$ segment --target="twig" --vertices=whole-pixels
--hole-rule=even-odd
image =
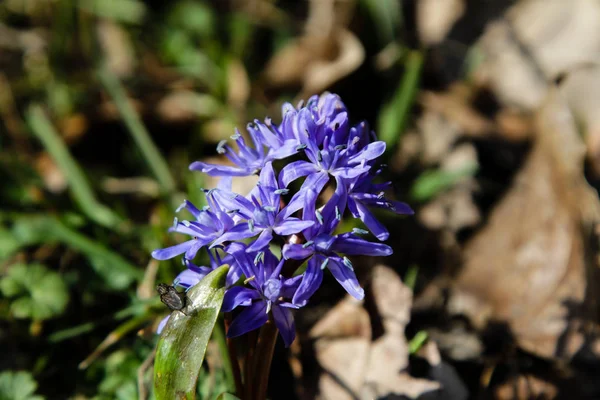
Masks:
[[[150,367],[153,363],[156,353],[156,349],[155,347],[140,366],[137,372],[137,380],[139,397],[137,398],[140,400],[146,400],[148,397],[148,391],[145,384],[144,380],[144,376],[146,372]]]

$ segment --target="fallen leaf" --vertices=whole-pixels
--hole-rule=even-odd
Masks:
[[[586,183],[583,172],[584,145],[577,132],[573,117],[563,98],[554,91],[537,115],[535,144],[522,169],[515,178],[512,186],[490,215],[487,224],[467,245],[464,252],[464,264],[455,284],[449,303],[450,313],[467,315],[476,327],[482,329],[491,321],[506,322],[518,346],[541,357],[569,359],[583,346],[585,337],[583,330],[597,297],[590,276],[597,269],[592,255],[596,240],[592,230],[599,220],[600,212],[597,193]]]

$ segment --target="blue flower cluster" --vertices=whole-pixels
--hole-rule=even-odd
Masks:
[[[386,256],[392,254],[392,249],[385,244],[365,240],[361,236],[370,232],[380,241],[386,240],[390,234],[371,212],[371,208],[383,208],[399,214],[412,214],[411,208],[404,203],[388,200],[384,194],[391,182],[375,183],[381,171],[376,168],[377,158],[385,152],[385,143],[377,140],[364,121],[354,127],[350,125],[346,108],[337,94],[326,94],[310,98],[308,102],[295,108],[288,103],[283,106],[283,119],[281,125],[274,125],[269,118],[263,123],[256,120],[246,128],[252,143],[247,143],[239,132],[232,136],[237,145],[237,152],[224,141],[218,144],[217,151],[227,157],[233,165],[217,165],[201,162],[192,163],[189,169],[222,177],[217,188],[205,192],[208,205],[200,210],[186,200],[177,211],[185,209],[192,217],[187,220],[175,220],[171,231],[189,235],[192,239],[171,247],[155,250],[151,255],[160,261],[182,255],[186,268],[174,282],[188,289],[221,264],[230,264],[223,310],[229,312],[241,306],[227,333],[229,337],[238,336],[264,325],[271,315],[287,347],[295,338],[295,328],[291,309],[297,309],[305,305],[321,284],[325,268],[356,299],[365,297],[348,255]],[[248,195],[234,194],[231,189],[232,176],[248,176],[258,174],[258,183]],[[360,219],[368,230],[354,228],[351,232],[337,233],[341,219],[347,213]],[[201,248],[209,253],[210,266],[197,266],[192,262]],[[296,271],[305,261],[306,269],[300,274]],[[303,177],[302,185],[293,183]]]

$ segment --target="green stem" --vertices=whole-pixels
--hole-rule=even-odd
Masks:
[[[219,348],[225,369],[228,388],[231,390],[235,389],[237,394],[241,394],[241,378],[239,368],[235,355],[230,347],[225,335],[224,327],[221,323],[217,323],[213,332]]]
[[[271,365],[278,333],[278,330],[270,317],[270,320],[261,328],[256,348],[254,362],[254,380],[253,391],[251,399],[254,400],[265,400],[267,395],[267,391]]]
[[[168,165],[158,149],[153,142],[149,134],[128,99],[124,89],[118,79],[106,68],[101,68],[98,74],[102,83],[115,103],[119,112],[134,140],[138,146],[148,165],[158,181],[162,191],[165,193],[172,193],[175,188],[175,182],[169,170]]]

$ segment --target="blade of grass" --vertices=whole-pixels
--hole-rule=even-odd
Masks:
[[[395,145],[403,134],[419,85],[423,63],[423,56],[420,51],[414,50],[409,52],[405,64],[405,71],[400,83],[393,97],[388,103],[384,105],[380,113],[378,123],[378,133],[379,139],[385,141],[389,150]]]
[[[145,315],[154,312],[151,310],[163,306],[157,295],[154,298],[129,306],[109,316],[103,317],[96,321],[92,321],[54,332],[48,336],[48,343],[58,343],[90,332],[102,325],[112,322],[121,320],[130,317]]]
[[[413,184],[410,193],[413,200],[420,202],[425,202],[433,198],[442,192],[454,186],[457,182],[466,177],[474,176],[478,170],[478,163],[469,163],[455,170],[449,171],[439,169],[437,170],[427,170],[420,174]]]
[[[409,354],[415,354],[423,345],[427,340],[428,338],[428,333],[425,331],[420,331],[416,333],[416,334],[409,342]]]
[[[79,165],[71,155],[67,147],[45,114],[40,105],[32,104],[27,110],[25,116],[27,122],[32,132],[36,135],[64,175],[68,183],[71,194],[81,210],[86,215],[92,220],[101,225],[110,228],[115,228],[122,220],[110,209],[98,202],[88,181]]]
[[[136,329],[141,325],[155,316],[148,314],[132,318],[118,326],[115,330],[108,334],[104,340],[100,344],[88,357],[79,364],[78,369],[85,369],[93,362],[109,347],[116,343],[130,332]]]
[[[379,40],[384,44],[388,43],[394,39],[399,26],[402,24],[402,10],[400,5],[401,3],[394,0],[363,0],[363,3],[371,14],[371,16],[374,21],[374,25],[379,37]]]
[[[28,244],[46,243],[56,241],[60,242],[84,254],[89,258],[101,262],[91,262],[92,266],[98,274],[102,276],[110,287],[116,289],[126,288],[134,280],[141,280],[143,276],[143,271],[130,263],[118,254],[111,251],[97,242],[72,229],[56,218],[47,216],[28,216],[16,219],[12,230],[14,235],[21,243]],[[101,265],[108,268],[100,269]]]
[[[130,102],[122,86],[117,77],[106,68],[101,68],[98,73],[101,82],[115,103],[118,110],[122,118],[130,133],[145,159],[150,169],[156,178],[160,185],[161,189],[164,193],[172,193],[175,188],[175,182],[169,170],[167,163],[154,143],[145,127]]]
[[[236,384],[234,376],[233,366],[229,355],[229,351],[226,339],[226,335],[224,331],[224,325],[222,320],[219,320],[215,325],[213,332],[213,336],[218,345],[219,350],[223,364],[227,386],[227,391],[236,391]]]

